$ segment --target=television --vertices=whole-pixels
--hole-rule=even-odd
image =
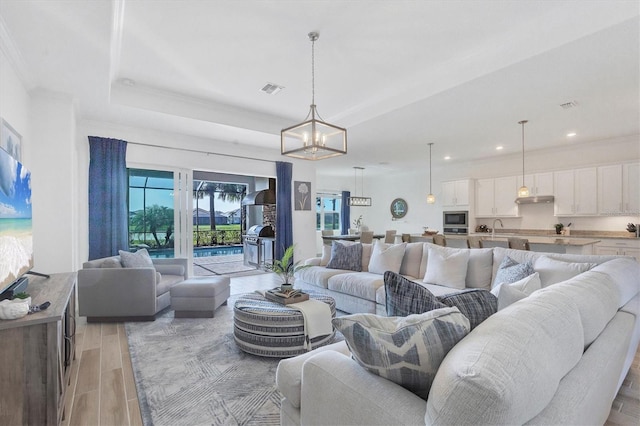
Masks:
[[[23,276],[33,268],[33,240],[31,190],[31,174],[21,163],[17,161],[3,149],[0,148],[0,294],[6,295],[8,290],[19,285],[22,291],[28,281]]]

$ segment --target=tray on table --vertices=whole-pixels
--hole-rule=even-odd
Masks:
[[[266,299],[271,301],[285,305],[296,303],[304,301],[309,300],[309,294],[307,293],[301,292],[296,295],[292,297],[287,297],[277,289],[265,291],[264,296]]]

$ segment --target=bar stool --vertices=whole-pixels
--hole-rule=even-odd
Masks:
[[[467,247],[471,249],[472,248],[483,248],[483,246],[482,237],[478,236],[467,237]]]
[[[446,239],[444,235],[439,234],[435,234],[434,236],[433,234],[433,244],[442,246],[446,246]]]
[[[360,234],[360,242],[364,244],[372,244],[373,242],[373,238],[374,232],[372,231],[362,231]]]
[[[529,242],[528,239],[524,239],[520,238],[519,238],[512,237],[508,238],[508,245],[510,249],[523,250],[530,250]]]

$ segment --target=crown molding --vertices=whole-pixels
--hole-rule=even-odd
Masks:
[[[32,90],[35,86],[35,80],[14,40],[10,33],[2,16],[0,16],[0,49],[8,59],[10,65],[14,70],[20,79],[27,91]]]

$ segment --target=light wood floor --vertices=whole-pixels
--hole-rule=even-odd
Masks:
[[[73,425],[112,426],[142,425],[142,421],[137,397],[124,325],[120,323],[87,324],[84,317],[79,317],[76,337],[76,359],[72,365],[70,390],[68,389],[65,404],[65,415],[63,426]],[[635,357],[634,362],[614,402],[606,425],[636,426],[640,424],[640,348]],[[231,278],[231,294],[237,294],[271,288],[276,285],[272,274]]]

